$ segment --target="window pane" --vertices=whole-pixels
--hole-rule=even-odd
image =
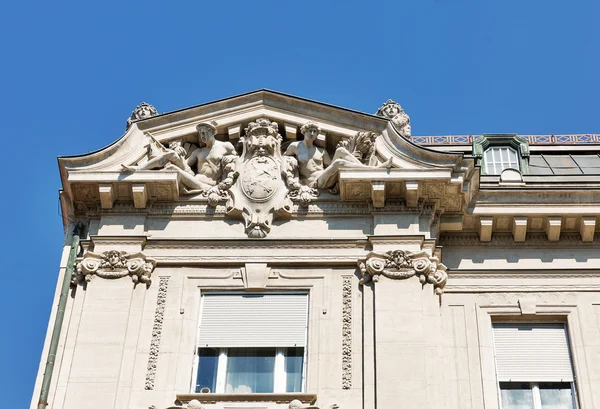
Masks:
[[[501,409],[533,409],[533,396],[531,386],[527,383],[500,382],[501,402]]]
[[[225,393],[272,393],[274,386],[274,371],[276,348],[231,348],[228,350],[226,384]]]
[[[199,357],[197,378],[196,383],[195,392],[200,392],[202,388],[209,388],[210,392],[215,392],[216,376],[217,371],[218,355],[217,349],[211,348],[200,348],[198,352]]]
[[[302,392],[302,373],[304,353],[303,348],[287,348],[285,356],[286,387],[286,392]]]
[[[574,409],[572,391],[570,383],[540,383],[539,387],[542,409]]]
[[[484,154],[483,169],[484,167],[485,174],[492,175],[500,175],[505,169],[510,168],[520,170],[519,167],[518,155],[516,150],[509,147],[491,147],[486,150]]]

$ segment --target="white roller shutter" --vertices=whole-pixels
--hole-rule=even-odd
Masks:
[[[308,307],[308,295],[300,293],[252,294],[216,294],[206,293],[202,297],[201,315],[198,336],[198,347],[282,347],[305,346],[306,338]]]
[[[566,328],[563,324],[494,324],[493,329],[498,381],[559,382],[573,382],[573,375]]]

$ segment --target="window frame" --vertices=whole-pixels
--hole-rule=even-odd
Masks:
[[[570,385],[572,396],[572,409],[579,409],[576,384],[576,377],[574,368],[572,343],[570,337],[568,324],[565,319],[553,319],[549,320],[539,319],[535,320],[511,319],[500,319],[492,319],[492,331],[495,324],[522,325],[532,325],[530,326],[549,324],[555,324],[562,325],[566,335],[566,339],[573,376],[573,381],[567,381],[556,382],[546,381],[540,381],[535,379],[520,381],[500,381],[498,378],[498,365],[496,357],[496,341],[494,338],[494,363],[496,371],[498,398],[498,405],[500,409],[504,409],[502,405],[502,389],[501,384],[528,384],[529,388],[532,392],[532,401],[533,405],[532,409],[543,409],[541,405],[540,385],[556,383],[562,383]]]
[[[485,163],[485,154],[489,148],[511,148],[515,150],[517,154],[518,166],[518,171],[523,175],[529,173],[529,169],[528,162],[530,154],[528,141],[516,134],[484,134],[473,140],[472,147],[472,151],[476,161],[476,166],[480,167],[482,175],[499,176],[501,175],[491,175],[486,172],[487,171]]]
[[[301,294],[307,297],[306,328],[303,350],[302,373],[301,390],[296,392],[286,392],[287,374],[285,370],[285,357],[284,350],[290,347],[276,347],[273,379],[274,377],[273,394],[288,393],[306,393],[307,385],[308,335],[310,319],[310,290],[294,290],[278,289],[258,292],[253,292],[252,295],[269,294]],[[218,355],[215,385],[215,390],[208,393],[225,394],[227,371],[227,350],[233,349],[229,347],[218,348]],[[248,293],[237,290],[229,291],[215,290],[200,290],[200,301],[196,331],[200,327],[204,303],[204,294],[210,294],[239,295],[247,295]],[[190,393],[201,393],[196,391],[196,384],[199,366],[200,356],[199,352],[201,348],[206,348],[199,345],[197,334],[195,340],[195,349],[192,376],[190,382]],[[248,347],[251,348],[258,349],[258,347]],[[239,392],[230,392],[237,394]],[[252,394],[257,392],[248,392]]]
[[[517,150],[516,150],[510,146],[490,146],[485,150],[481,168],[484,169],[486,175],[500,176],[505,169],[513,169],[520,172],[519,156]],[[490,172],[490,168],[501,168],[500,173]],[[503,157],[506,151],[507,160],[505,161]],[[496,156],[500,156],[500,160],[496,162]],[[499,151],[498,155],[494,154]]]
[[[583,351],[579,350],[581,339],[578,335],[581,331],[579,314],[577,306],[560,304],[562,305],[543,304],[536,306],[535,314],[524,317],[518,305],[478,305],[477,311],[478,331],[480,343],[479,348],[481,364],[484,407],[491,409],[501,409],[499,382],[497,376],[492,323],[538,323],[542,324],[555,323],[561,323],[566,325],[569,343],[574,380],[574,392],[576,408],[583,409],[582,402],[587,402],[587,394],[590,385],[580,383],[580,372],[585,371],[587,367]],[[588,389],[583,389],[585,385]]]

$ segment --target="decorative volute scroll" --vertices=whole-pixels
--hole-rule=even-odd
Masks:
[[[378,281],[379,274],[391,279],[405,279],[417,275],[422,285],[429,283],[433,285],[435,290],[435,294],[441,295],[448,278],[446,266],[439,262],[438,258],[422,251],[418,252],[412,252],[400,250],[396,250],[383,253],[370,252],[366,258],[358,261],[358,267],[360,268],[361,276],[360,284],[363,285],[371,281]]]
[[[158,115],[158,112],[153,105],[143,102],[136,107],[127,121],[127,128],[129,128],[133,122]]]
[[[400,105],[392,100],[389,100],[381,106],[378,110],[375,115],[383,117],[391,120],[399,134],[405,138],[409,139],[411,135],[411,131],[410,118]]]
[[[77,260],[76,269],[72,278],[72,283],[76,285],[84,281],[89,282],[94,275],[107,279],[115,279],[130,276],[135,284],[140,283],[145,283],[148,288],[151,283],[151,275],[157,263],[155,259],[148,257],[141,253],[130,254],[123,251],[112,250],[101,253],[87,252],[84,257]]]

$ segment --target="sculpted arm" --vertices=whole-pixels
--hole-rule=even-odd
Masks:
[[[284,154],[286,156],[297,156],[297,142],[294,142],[289,145]]]
[[[328,153],[324,148],[323,151],[323,164],[325,168],[329,166],[331,163],[332,162],[330,157]]]
[[[191,167],[197,163],[197,154],[200,148],[196,148],[191,154],[187,160],[187,165]]]
[[[237,157],[237,153],[233,145],[229,142],[224,142],[224,146],[226,150],[226,154],[229,155],[236,155]]]

